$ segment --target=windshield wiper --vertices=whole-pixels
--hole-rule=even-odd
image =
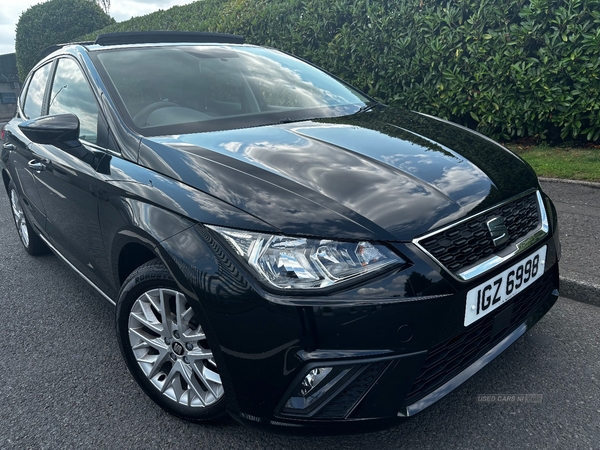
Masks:
[[[378,106],[381,106],[382,104],[376,101],[375,101],[369,105],[365,105],[359,108],[359,110],[354,114],[357,114],[367,112]]]

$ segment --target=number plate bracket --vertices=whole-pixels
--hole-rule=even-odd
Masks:
[[[512,298],[524,290],[543,275],[545,268],[545,263],[547,246],[544,246],[494,277],[485,281],[478,286],[470,290],[467,294],[464,322],[464,326],[468,326],[495,310]]]

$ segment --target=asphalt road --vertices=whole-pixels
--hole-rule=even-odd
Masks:
[[[578,280],[583,280],[600,284],[600,258],[596,257],[600,247],[600,188],[560,182],[542,182],[542,188],[552,199],[558,212],[560,232],[562,246],[561,275]]]
[[[231,421],[221,425],[193,425],[167,415],[147,399],[130,377],[118,351],[114,327],[114,309],[55,256],[31,257],[21,248],[4,193],[0,191],[0,306],[3,313],[0,319],[0,449],[139,448],[165,449],[208,448],[288,449],[407,448],[600,448],[600,308],[563,298],[536,327],[459,389],[418,416],[395,427],[381,432],[349,436],[287,436],[248,428]],[[541,394],[541,403],[512,401],[512,394]],[[480,394],[503,394],[502,401],[486,402],[477,401]]]

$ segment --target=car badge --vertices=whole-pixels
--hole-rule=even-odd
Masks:
[[[487,226],[492,238],[495,247],[499,247],[506,243],[509,238],[509,234],[503,217],[498,216],[493,218],[487,222]]]
[[[184,349],[182,345],[178,342],[175,342],[173,345],[173,351],[179,356],[183,355],[184,351]]]

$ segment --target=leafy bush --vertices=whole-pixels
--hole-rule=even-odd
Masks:
[[[541,139],[576,138],[599,141],[600,134],[600,0],[206,0],[133,19],[101,31],[158,30],[218,31],[245,35],[248,42],[276,47],[312,61],[385,102],[439,116],[464,124],[496,138],[536,137]]]
[[[55,44],[73,41],[83,34],[105,27],[116,22],[105,13],[95,1],[85,0],[51,0],[44,3],[36,4],[22,13],[17,24],[15,45],[19,75],[22,80],[38,60],[39,53],[48,46]]]

